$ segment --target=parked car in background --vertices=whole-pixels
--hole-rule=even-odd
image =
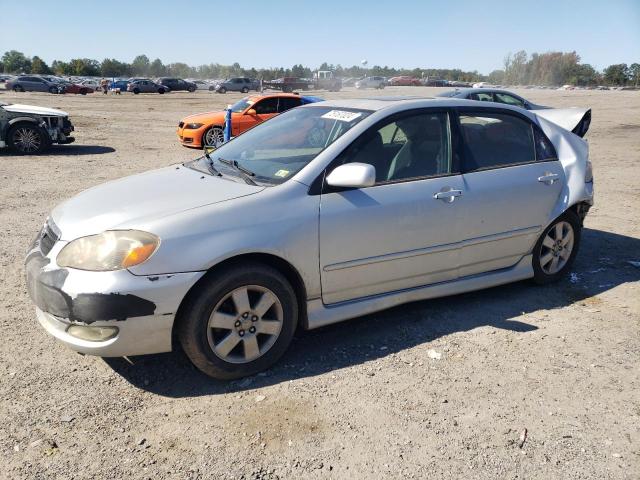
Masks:
[[[371,88],[378,89],[383,89],[387,83],[385,78],[380,76],[369,76],[371,77],[366,77],[362,79],[355,82],[355,87],[359,89]]]
[[[14,77],[10,75],[0,75],[0,84],[4,84],[5,83]]]
[[[204,80],[188,80],[195,84],[197,90],[202,90],[213,91],[215,88],[215,86],[208,82]]]
[[[213,378],[231,379],[254,374],[273,365],[289,347],[297,327],[313,329],[406,303],[486,288],[531,278],[536,284],[554,283],[569,274],[579,249],[583,220],[593,203],[593,179],[586,141],[529,111],[505,105],[450,99],[340,100],[296,107],[250,130],[199,159],[98,185],[62,203],[51,212],[25,259],[26,285],[42,328],[75,351],[99,356],[128,356],[164,352],[176,347],[175,338],[194,365]]]
[[[7,147],[14,152],[20,154],[38,154],[48,149],[53,143],[66,144],[73,142],[74,138],[69,135],[75,129],[69,119],[68,113],[55,109],[28,105],[4,103],[0,102],[0,149]]]
[[[46,77],[49,81],[57,83],[63,86],[65,94],[79,94],[84,95],[95,92],[95,90],[92,86],[75,83],[68,81],[58,77]]]
[[[156,93],[163,94],[169,92],[170,90],[167,86],[154,82],[150,80],[136,80],[127,84],[127,91],[135,94],[146,93]]]
[[[529,110],[533,110],[551,108],[544,106],[535,104],[514,93],[505,90],[486,87],[487,88],[465,88],[442,92],[436,96],[440,97],[459,98],[464,99],[480,101],[497,102],[520,107]]]
[[[109,81],[108,88],[113,90],[118,89],[122,92],[126,92],[127,91],[127,87],[130,82],[130,80],[119,79],[114,81]]]
[[[17,92],[48,92],[54,94],[59,94],[64,93],[64,85],[63,85],[57,81],[52,81],[40,76],[34,75],[21,75],[8,80],[5,84],[5,88]]]
[[[227,79],[222,82],[215,84],[214,90],[218,93],[224,94],[228,91],[234,91],[238,92],[247,93],[251,90],[259,91],[260,87],[260,82],[257,80],[244,77],[236,77],[234,78]]]
[[[92,80],[83,80],[76,83],[83,87],[91,88],[95,91],[99,91],[101,89],[100,84],[98,80],[90,79]]]
[[[420,79],[414,77],[408,76],[396,76],[398,77],[393,77],[389,79],[388,84],[391,86],[422,86]]]
[[[169,77],[162,77],[157,80],[157,83],[168,88],[171,91],[182,91],[195,92],[198,86],[192,82],[187,81],[182,79]]]
[[[231,106],[232,114],[231,135],[236,136],[274,116],[295,107],[305,104],[318,102],[324,100],[319,98],[282,93],[283,94],[263,94],[246,97]],[[179,122],[177,130],[178,139],[184,146],[201,148],[205,145],[218,146],[224,142],[224,129],[226,117],[226,111],[222,110],[191,115],[184,118]]]

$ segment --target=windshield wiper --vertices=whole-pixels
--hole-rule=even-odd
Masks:
[[[207,159],[207,166],[210,172],[215,175],[219,177],[223,175],[215,168],[213,159],[211,158],[205,147],[205,156]]]
[[[240,165],[237,160],[229,160],[219,157],[218,156],[218,160],[226,165],[230,166],[234,168],[239,172],[246,183],[253,185],[258,185],[251,177],[255,177],[255,173],[248,169]]]

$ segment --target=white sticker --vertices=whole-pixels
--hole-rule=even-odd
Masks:
[[[361,116],[361,113],[357,112],[344,111],[340,110],[332,110],[322,115],[321,119],[322,118],[341,121],[346,122],[350,122]]]

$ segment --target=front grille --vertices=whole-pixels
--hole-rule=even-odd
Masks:
[[[178,126],[180,127],[178,128],[183,128],[184,124],[184,122],[180,121],[182,122],[179,122]]]
[[[43,228],[40,238],[40,247],[42,254],[46,256],[51,250],[56,242],[59,240],[60,236],[56,231],[57,229],[50,219]]]

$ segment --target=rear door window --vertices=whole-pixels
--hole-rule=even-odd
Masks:
[[[479,93],[474,93],[470,94],[469,98],[473,100],[480,101],[485,101],[492,102],[494,101],[493,94],[489,92],[477,92]]]
[[[467,172],[535,162],[536,156],[533,127],[530,122],[518,116],[487,111],[483,112],[463,113],[459,114],[459,122],[464,143],[464,171]]]
[[[524,102],[520,99],[509,94],[497,92],[494,94],[496,102],[520,107],[524,108]]]
[[[273,114],[278,113],[278,97],[270,97],[272,98],[267,98],[260,101],[256,103],[253,107],[256,111],[257,114]]]
[[[281,97],[279,100],[278,112],[280,113],[301,105],[301,101],[299,98],[287,97]]]

